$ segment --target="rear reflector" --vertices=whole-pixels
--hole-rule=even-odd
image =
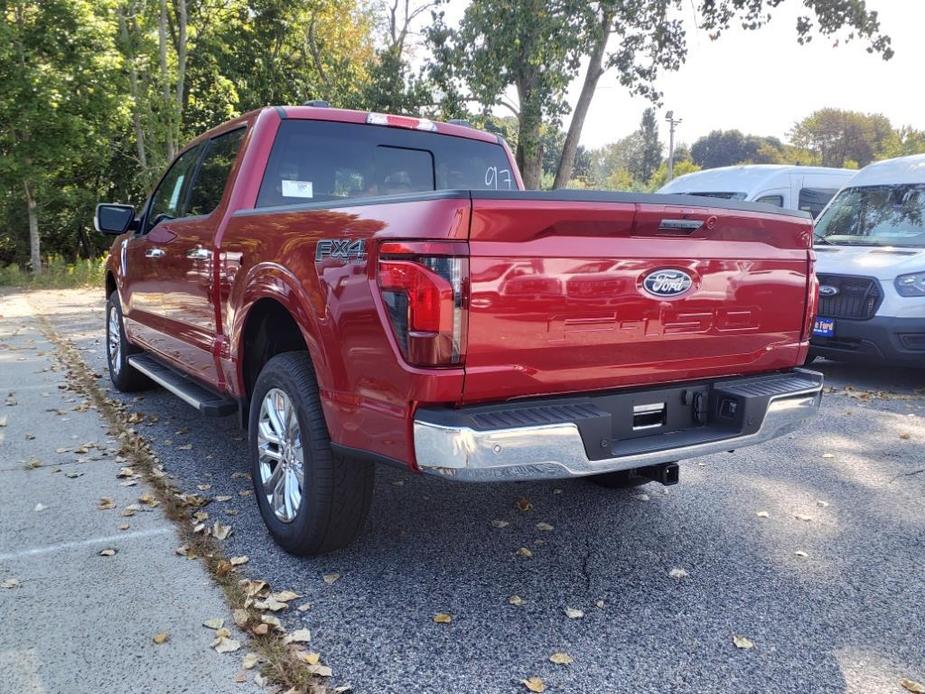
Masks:
[[[430,119],[404,116],[399,116],[370,112],[367,117],[367,124],[388,126],[429,131],[436,131],[436,126]]]
[[[465,254],[466,244],[423,242],[419,243],[387,242],[380,247],[377,281],[395,337],[406,361],[416,366],[455,366],[463,363],[465,354],[466,302],[468,259]],[[421,255],[421,251],[435,252],[431,245],[435,245],[442,251],[456,250],[460,255]]]

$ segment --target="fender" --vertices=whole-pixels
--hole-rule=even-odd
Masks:
[[[264,262],[250,267],[242,281],[236,282],[229,299],[225,304],[230,314],[228,328],[230,353],[223,360],[228,386],[234,386],[236,397],[242,397],[245,393],[242,358],[244,330],[251,310],[256,303],[263,299],[272,299],[288,311],[298,325],[314,366],[322,396],[329,391],[332,381],[330,359],[340,355],[329,355],[321,348],[321,320],[312,307],[310,298],[298,278],[288,269],[276,263]]]

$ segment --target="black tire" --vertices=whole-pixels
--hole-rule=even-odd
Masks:
[[[635,469],[612,472],[589,476],[588,480],[600,486],[611,489],[626,489],[641,486],[652,481],[651,479],[638,475]]]
[[[255,495],[264,521],[275,541],[289,553],[305,556],[322,554],[349,545],[363,529],[372,498],[375,469],[371,463],[339,457],[332,450],[319,396],[317,382],[310,358],[306,352],[289,352],[275,356],[266,363],[258,376],[252,395],[249,414],[249,450]],[[273,388],[283,391],[294,406],[301,438],[303,481],[301,487],[301,501],[292,519],[287,522],[278,518],[263,487],[258,449],[258,431],[264,399]]]
[[[152,387],[152,382],[145,376],[133,368],[127,361],[127,356],[142,351],[129,343],[125,334],[122,310],[117,292],[112,292],[107,299],[106,328],[106,346],[107,363],[111,380],[116,389],[122,392],[134,392]],[[111,335],[114,324],[118,327],[118,350],[112,350]]]

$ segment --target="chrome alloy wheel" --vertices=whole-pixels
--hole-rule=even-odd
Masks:
[[[112,370],[114,374],[118,374],[121,368],[121,335],[119,318],[117,309],[114,305],[110,305],[109,309],[107,342],[109,359]]]
[[[304,460],[301,433],[296,410],[289,396],[282,389],[272,388],[265,395],[261,404],[257,432],[257,447],[260,481],[267,503],[279,520],[285,523],[292,522],[298,513],[302,501],[303,467]]]

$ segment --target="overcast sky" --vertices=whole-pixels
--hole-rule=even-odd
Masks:
[[[861,40],[837,46],[817,36],[809,45],[800,46],[796,40],[795,21],[803,5],[799,0],[785,0],[769,25],[754,33],[735,28],[711,42],[705,32],[695,30],[688,34],[688,58],[679,72],[663,73],[656,84],[665,96],[658,117],[667,141],[667,125],[663,120],[665,111],[672,108],[683,121],[676,133],[679,141],[690,143],[713,129],[738,129],[746,133],[777,136],[784,139],[794,123],[818,108],[833,107],[885,114],[895,126],[909,125],[925,131],[925,0],[867,0],[868,7],[879,12],[882,29],[892,38],[895,55],[889,62],[867,52]],[[582,144],[594,148],[620,138],[635,129],[647,101],[629,97],[610,75],[603,76],[584,127]],[[466,0],[453,0],[448,17],[461,17]],[[575,83],[570,96],[573,104],[581,84]]]

